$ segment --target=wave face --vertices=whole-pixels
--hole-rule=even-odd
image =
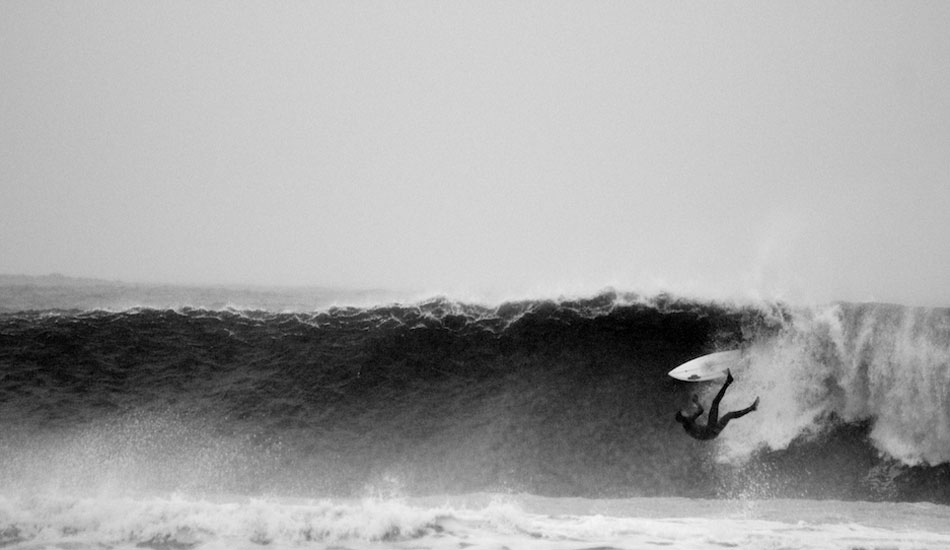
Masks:
[[[559,497],[630,497],[653,496],[791,498],[950,502],[950,310],[847,303],[802,310],[771,304],[738,306],[609,293],[583,300],[509,302],[492,308],[439,299],[410,306],[336,308],[309,314],[224,310],[31,311],[0,315],[0,484],[6,493],[98,494],[157,493],[268,495],[306,498],[513,492]],[[707,406],[719,383],[686,384],[665,376],[672,367],[701,354],[732,348],[745,348],[747,357],[721,406],[726,410],[742,408],[759,395],[760,410],[734,422],[713,443],[691,440],[672,417],[697,391]]]

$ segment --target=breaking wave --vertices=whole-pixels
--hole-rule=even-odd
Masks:
[[[492,307],[438,299],[407,305],[335,308],[308,313],[221,309],[40,310],[5,313],[0,321],[0,481],[8,493],[116,493],[277,495],[302,498],[514,492],[563,497],[716,496],[811,497],[845,499],[950,501],[950,311],[879,304],[837,304],[810,309],[767,303],[737,305],[609,292],[586,299],[509,302]],[[712,445],[690,440],[672,418],[696,391],[708,402],[719,384],[686,384],[667,377],[665,372],[693,357],[723,349],[743,349],[745,358],[723,403],[725,409],[745,407],[756,395],[762,399],[757,413],[732,423]]]

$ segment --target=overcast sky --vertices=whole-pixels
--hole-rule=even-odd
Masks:
[[[163,282],[373,286],[462,294],[580,293],[604,288],[778,298],[796,301],[880,300],[950,306],[950,2],[354,2],[70,2],[6,1],[0,7],[0,272]]]

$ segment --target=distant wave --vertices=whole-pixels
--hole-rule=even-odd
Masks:
[[[359,305],[366,306],[407,298],[407,293],[369,289],[362,290],[325,287],[214,286],[146,284],[66,277],[57,275],[37,277],[0,275],[0,312],[41,311],[55,310],[66,311],[84,311],[97,310],[118,312],[133,309],[163,309],[260,310],[280,312],[303,312],[324,309],[336,305]]]

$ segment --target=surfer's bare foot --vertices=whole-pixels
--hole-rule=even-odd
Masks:
[[[757,397],[753,403],[750,408],[754,411],[757,410],[759,402],[759,397]]]
[[[731,370],[729,369],[727,369],[727,376],[726,383],[732,383],[734,379],[732,375],[731,374]]]

